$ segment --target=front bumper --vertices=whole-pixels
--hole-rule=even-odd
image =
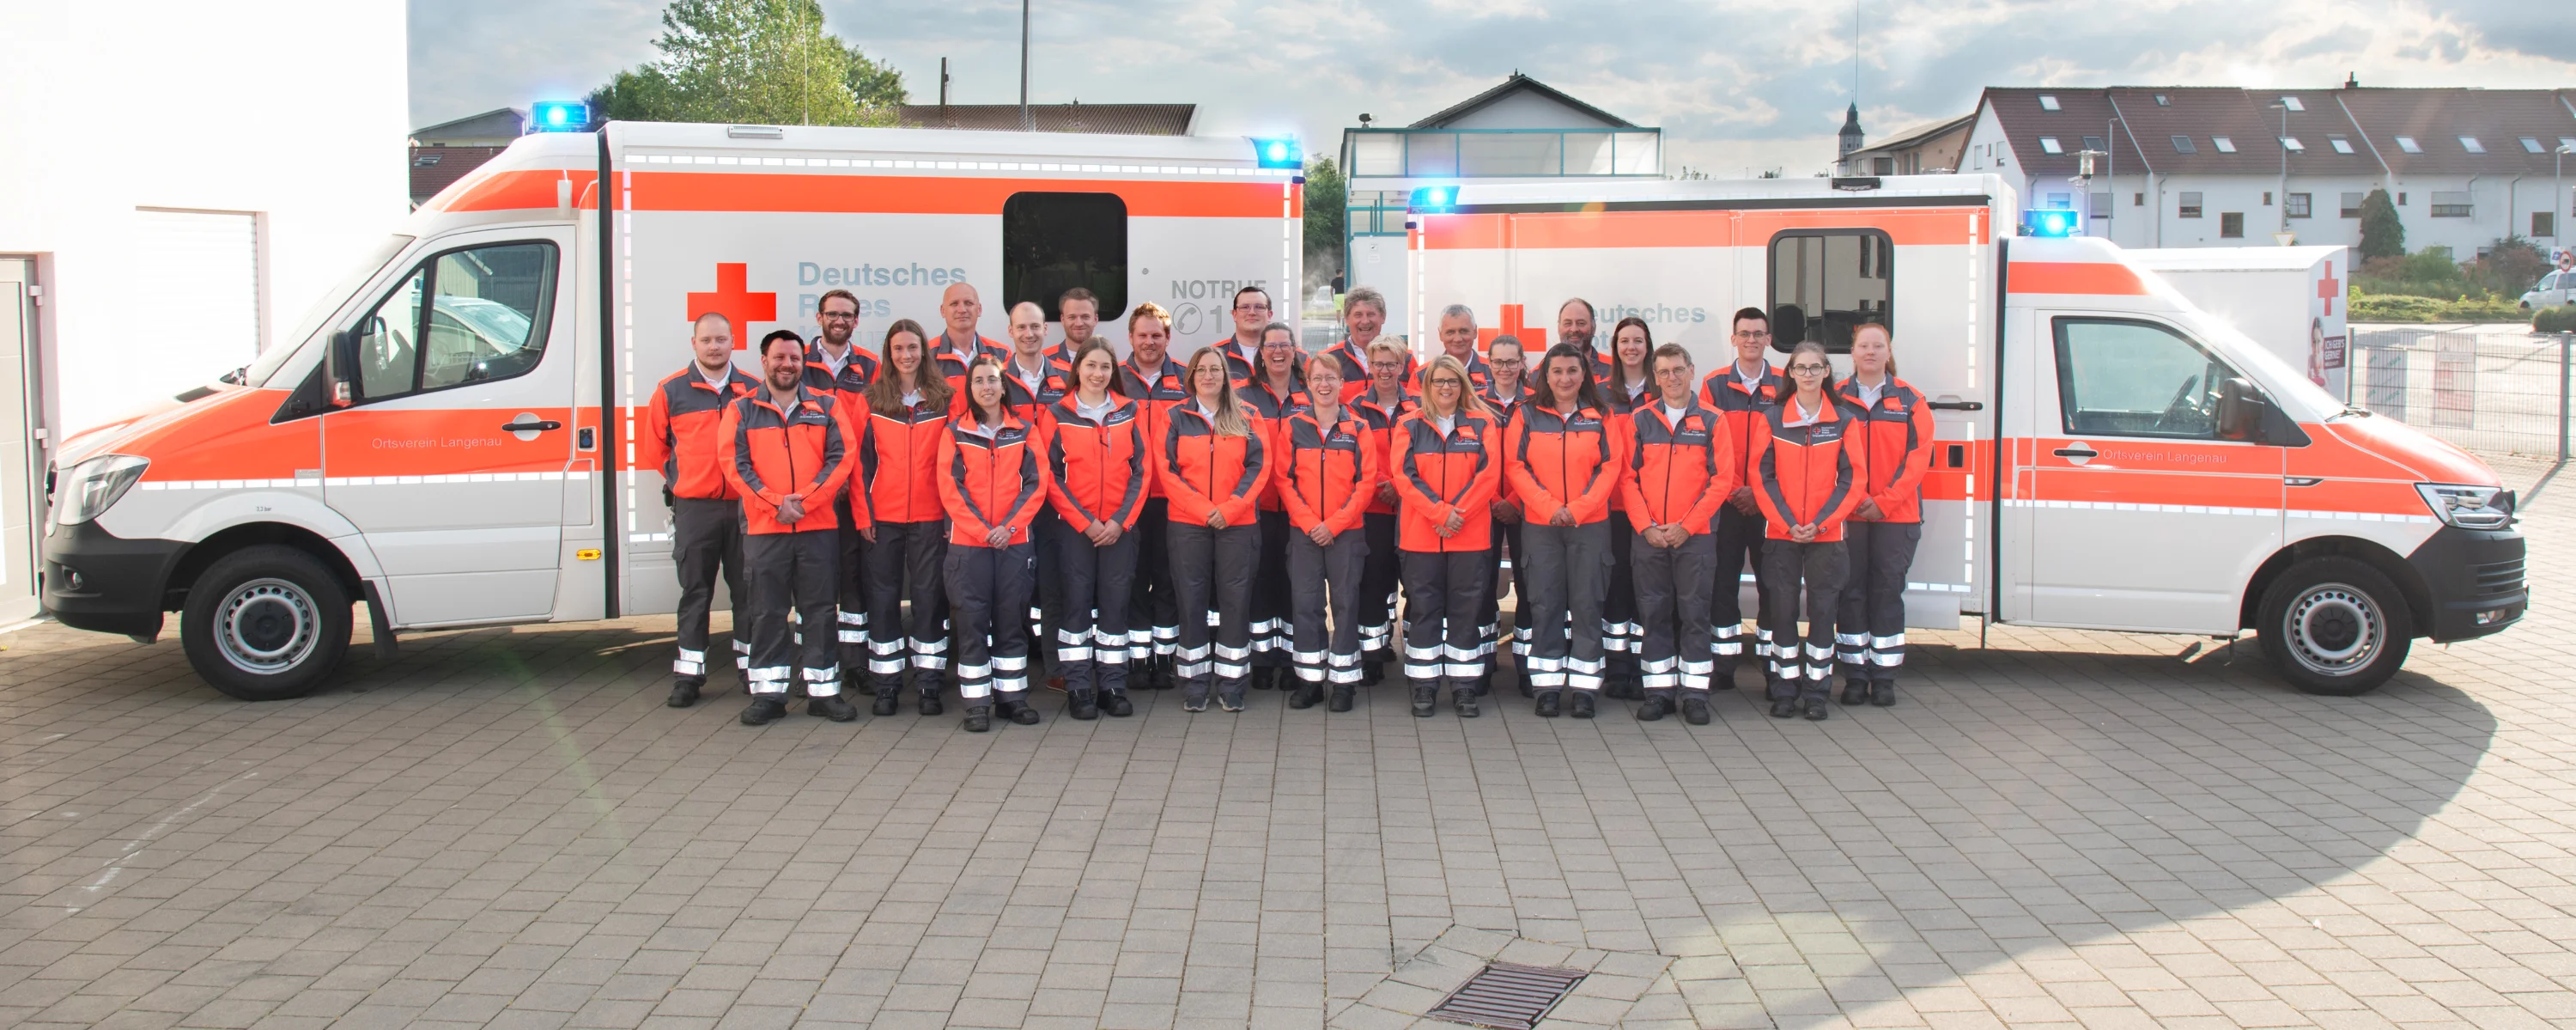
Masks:
[[[185,542],[159,539],[123,539],[105,531],[95,521],[72,526],[54,526],[42,542],[42,599],[45,609],[63,624],[79,629],[143,636],[157,635],[162,626],[165,598],[171,574],[189,545]]]
[[[2438,644],[2493,634],[2518,621],[2527,611],[2529,598],[2525,572],[2526,541],[2517,530],[2471,530],[2444,525],[2406,559],[2428,587],[2431,610],[2418,613],[2418,630]]]

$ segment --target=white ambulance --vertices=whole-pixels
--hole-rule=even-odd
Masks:
[[[705,310],[732,315],[738,348],[781,326],[812,336],[815,300],[836,287],[858,296],[862,318],[855,342],[875,352],[889,323],[909,317],[938,332],[940,294],[954,282],[980,289],[984,336],[1001,339],[1011,301],[1053,302],[1069,286],[1099,294],[1105,330],[1142,300],[1174,312],[1176,346],[1227,334],[1234,290],[1253,284],[1288,302],[1300,281],[1302,157],[1290,140],[619,123],[597,132],[530,135],[423,206],[335,298],[251,366],[141,415],[67,439],[54,460],[42,569],[45,606],[65,625],[152,639],[176,611],[189,660],[209,683],[246,700],[296,696],[318,686],[347,649],[355,601],[365,600],[380,651],[390,656],[398,631],[671,612],[678,602],[659,469],[633,467],[639,411],[657,380],[687,365],[689,322]]]
[[[1620,317],[1645,318],[1656,340],[1687,345],[1704,375],[1731,360],[1731,314],[1746,306],[1772,313],[1775,366],[1801,339],[1818,339],[1839,356],[1861,320],[1891,326],[1900,376],[1933,398],[1938,438],[1925,488],[1925,529],[1906,595],[1910,624],[1955,629],[1964,614],[1995,623],[2231,637],[2252,627],[2285,678],[2311,693],[2359,694],[2392,676],[2416,637],[2444,643],[2497,632],[2525,612],[2524,541],[2514,528],[2513,495],[2485,465],[2450,445],[2343,403],[2099,239],[2021,237],[2013,190],[1995,176],[1948,176],[1472,186],[1417,189],[1408,227],[1413,340],[1432,339],[1424,313],[1465,302],[1484,324],[1542,344],[1565,298],[1589,299],[1604,335]]]

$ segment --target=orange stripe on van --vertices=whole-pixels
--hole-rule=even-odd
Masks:
[[[1273,182],[1149,181],[853,174],[837,175],[640,171],[633,173],[636,210],[956,214],[998,215],[1009,196],[1024,192],[1084,192],[1116,194],[1125,201],[1130,217],[1302,217],[1302,189]]]
[[[2021,294],[2147,295],[2150,291],[2132,270],[2121,264],[2102,262],[2012,262],[2009,267],[2009,292]]]
[[[457,211],[488,211],[545,208],[552,209],[558,206],[557,181],[568,178],[573,183],[575,198],[584,198],[596,179],[595,171],[556,169],[531,169],[503,171],[464,180],[424,205],[425,209]]]
[[[1422,217],[1424,250],[1525,249],[1699,248],[1766,245],[1775,234],[1796,229],[1869,228],[1887,232],[1896,245],[1955,245],[1985,242],[1988,225],[1981,209],[1824,209],[1816,210],[1656,210],[1483,214],[1438,214]]]

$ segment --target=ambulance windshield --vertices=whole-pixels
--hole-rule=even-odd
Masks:
[[[288,334],[279,338],[251,364],[227,380],[250,386],[260,386],[301,349],[327,318],[351,299],[352,295],[414,240],[413,236],[393,234],[378,242],[364,258],[354,264],[352,272],[343,280],[322,294]]]

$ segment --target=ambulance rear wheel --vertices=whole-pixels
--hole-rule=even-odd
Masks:
[[[2260,606],[2258,632],[2269,657],[2282,676],[2303,692],[2331,696],[2357,696],[2379,687],[2401,666],[2410,649],[2412,620],[2402,594],[2386,576],[2366,563],[2347,557],[2327,556],[2305,560],[2285,571],[2266,592]]]
[[[181,624],[183,648],[196,672],[219,691],[242,700],[267,701],[300,697],[317,688],[345,654],[352,631],[352,601],[337,577],[320,560],[296,548],[270,545],[247,548],[216,560],[191,585]]]

